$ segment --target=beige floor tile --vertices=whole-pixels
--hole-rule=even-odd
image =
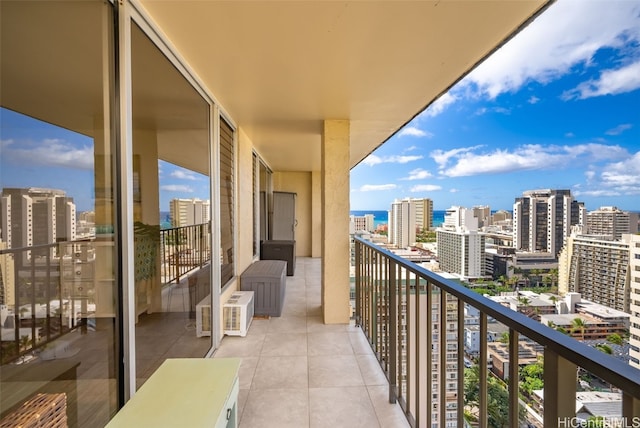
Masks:
[[[283,317],[272,317],[270,320],[270,324],[268,333],[280,334],[289,333],[306,333],[306,317],[285,316]]]
[[[308,388],[308,373],[307,356],[263,357],[259,359],[252,384],[250,389],[263,389]]]
[[[364,382],[357,362],[354,355],[346,355],[342,356],[309,356],[309,388],[335,387],[356,386],[363,386]]]
[[[388,400],[388,385],[383,386],[368,386],[367,388],[381,428],[409,428],[410,426],[402,410],[398,404],[391,404]]]
[[[256,357],[260,355],[266,335],[262,334],[248,335],[246,337],[228,336],[224,337],[219,348],[215,353],[215,356],[220,357]]]
[[[316,316],[307,316],[307,333],[327,333],[331,332],[338,333],[346,333],[347,331],[348,324],[324,324],[320,315]]]
[[[309,402],[310,424],[310,428],[334,428],[338,427],[361,428],[370,428],[379,427],[375,411],[371,402],[366,387],[349,387],[347,388],[313,388],[309,389]]]
[[[284,389],[280,390],[270,389],[268,390],[250,390],[240,423],[240,428],[301,428],[309,426],[309,412],[308,389]]]
[[[349,340],[348,333],[344,332],[340,333],[328,332],[324,332],[320,333],[310,333],[307,335],[308,345],[308,356],[320,356],[324,355],[328,356],[337,355],[354,355],[353,350]]]
[[[360,331],[357,332],[349,333],[348,332],[350,340],[352,346],[355,354],[373,355],[373,351],[364,334]]]
[[[241,359],[241,363],[239,371],[239,389],[250,389],[253,381],[256,369],[259,359],[259,357],[244,357]]]
[[[277,333],[274,334],[268,333],[265,338],[264,344],[262,348],[261,356],[307,356],[307,335],[303,333],[291,333],[287,334]]]
[[[388,385],[388,381],[377,359],[374,355],[357,355],[356,359],[360,368],[365,385]]]

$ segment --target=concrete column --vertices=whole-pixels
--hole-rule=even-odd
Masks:
[[[312,181],[311,185],[312,189],[311,212],[311,220],[312,224],[311,233],[311,257],[322,257],[322,179],[322,175],[320,171],[312,171]]]
[[[349,303],[349,274],[350,268],[349,227],[349,205],[350,190],[349,186],[350,128],[349,120],[330,120],[324,122],[322,141],[322,195],[321,200],[322,226],[322,308],[324,323],[329,324],[348,323],[350,318]]]

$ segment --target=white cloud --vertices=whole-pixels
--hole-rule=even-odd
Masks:
[[[528,103],[531,104],[537,104],[540,100],[541,99],[535,96],[532,96],[528,99]]]
[[[606,131],[605,134],[612,136],[615,136],[620,134],[627,130],[631,129],[633,125],[629,124],[621,124],[616,127]]]
[[[414,145],[409,147],[405,149],[404,149],[403,153],[410,152],[415,150],[419,147]]]
[[[396,163],[403,164],[424,158],[422,155],[404,156],[397,155],[391,156],[380,157],[374,154],[370,155],[362,161],[363,164],[371,166],[384,163]]]
[[[593,79],[580,84],[574,89],[567,91],[563,94],[563,99],[584,99],[597,96],[610,95],[614,95],[629,92],[634,90],[640,88],[640,61],[633,63],[618,69],[612,69],[603,71],[598,79]]]
[[[162,185],[161,187],[160,185],[160,190],[171,192],[176,192],[193,193],[194,189],[189,186],[185,185]]]
[[[421,115],[429,117],[434,117],[438,115],[443,112],[446,108],[457,101],[458,97],[457,95],[454,95],[449,92],[442,95],[427,108]]]
[[[437,185],[432,185],[427,184],[423,185],[418,185],[414,186],[409,190],[414,193],[417,192],[430,192],[437,191],[442,189],[442,187]]]
[[[640,3],[636,1],[600,1],[560,0],[552,5],[526,28],[481,64],[464,79],[463,85],[470,85],[481,94],[494,98],[504,92],[515,92],[531,80],[544,84],[552,81],[567,73],[577,64],[589,65],[593,60],[595,53],[603,47],[619,48],[634,41],[640,41]],[[621,70],[609,70],[601,75],[600,79],[589,84],[579,93],[591,96],[608,93],[619,93],[634,87],[640,74],[632,75],[633,67],[621,63]]]
[[[565,137],[570,138],[576,137],[574,136],[576,135],[572,132],[567,132],[566,134],[565,132]]]
[[[400,179],[403,180],[416,180],[425,179],[431,177],[432,175],[431,173],[425,170],[419,168],[413,170],[409,172],[409,176]]]
[[[587,181],[587,188],[583,189],[578,186],[574,186],[580,189],[574,192],[576,196],[604,197],[619,196],[640,196],[640,151],[633,155],[627,156],[624,160],[603,165],[599,168],[602,172],[598,175],[596,171],[592,169],[588,170],[585,174]]]
[[[483,147],[482,145],[479,145],[466,148],[453,149],[448,151],[439,150],[435,150],[430,153],[430,157],[441,167],[447,164],[450,158],[454,158],[463,154],[477,149]]]
[[[360,192],[377,191],[392,190],[397,188],[397,185],[393,184],[383,184],[381,185],[364,185],[359,188]]]
[[[414,126],[410,126],[403,128],[398,134],[399,137],[406,136],[425,137],[429,138],[433,137],[433,134],[429,132],[420,129]]]
[[[431,155],[439,165],[441,175],[449,177],[456,177],[486,174],[511,172],[525,170],[563,168],[570,164],[593,162],[612,161],[628,158],[628,152],[620,146],[605,145],[592,143],[572,146],[556,146],[526,145],[518,147],[513,150],[499,149],[490,152],[474,153],[478,146],[465,149],[457,149],[447,152],[436,151]],[[449,166],[451,159],[454,163]]]
[[[458,193],[459,191],[459,189],[453,188],[448,191],[451,193]]]
[[[177,169],[170,174],[171,177],[179,179],[190,180],[198,180],[198,178],[196,174],[190,171],[181,169]]]
[[[92,170],[94,165],[94,150],[92,146],[77,147],[64,140],[58,139],[44,139],[38,142],[17,142],[13,140],[3,140],[1,145],[2,149],[2,156],[10,162],[18,164],[20,163],[39,166],[60,167],[85,170]]]

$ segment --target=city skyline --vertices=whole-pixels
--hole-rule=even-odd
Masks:
[[[515,200],[523,191],[537,189],[567,189],[591,211],[603,206],[616,206],[624,210],[640,211],[640,126],[640,3],[622,0],[617,2],[560,0],[357,166],[351,172],[351,210],[389,210],[394,199],[427,197],[433,200],[435,211],[455,206],[489,205],[494,210],[511,210]],[[85,136],[0,107],[0,179],[3,187],[41,187],[61,189],[74,199],[80,212],[94,208],[93,140]],[[160,211],[167,211],[172,198],[210,199],[209,180],[205,176],[160,160],[159,165]]]
[[[595,210],[601,206],[616,206],[624,210],[639,211],[640,179],[640,9],[640,3],[629,1],[612,2],[560,0],[375,151],[351,171],[351,210],[388,210],[394,200],[408,197],[431,198],[437,211],[456,205],[464,206],[489,205],[493,209],[511,209],[515,199],[528,189],[569,189],[576,200],[583,201],[588,210]]]

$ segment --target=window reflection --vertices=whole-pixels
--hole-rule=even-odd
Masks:
[[[17,413],[31,415],[42,411],[43,402],[56,410],[51,417],[62,418],[68,426],[103,426],[117,410],[119,381],[116,351],[116,286],[114,218],[112,114],[103,107],[111,105],[113,91],[112,6],[104,2],[54,2],[38,3],[38,14],[28,2],[0,2],[0,26],[2,45],[0,80],[0,361],[0,424],[14,420]]]

